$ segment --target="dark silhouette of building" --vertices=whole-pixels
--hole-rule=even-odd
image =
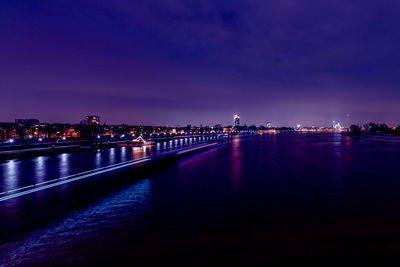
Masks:
[[[39,124],[39,120],[35,119],[31,119],[33,118],[29,119],[15,119],[15,123],[21,125],[28,125]]]

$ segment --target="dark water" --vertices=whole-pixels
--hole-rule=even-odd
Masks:
[[[398,259],[400,248],[400,146],[396,145],[356,140],[336,134],[279,134],[266,136],[236,137],[214,149],[138,173],[132,171],[118,178],[125,181],[114,187],[103,187],[95,183],[74,189],[61,187],[49,196],[35,195],[27,199],[1,203],[1,232],[4,240],[0,248],[0,258],[5,265],[85,264],[162,264],[171,263],[196,265],[234,264],[245,265],[258,262],[287,263],[309,261],[325,264],[351,255],[354,259],[382,260],[392,263]],[[46,176],[63,175],[98,166],[95,153],[59,155],[58,160],[46,159]],[[17,161],[10,172],[8,162],[2,163],[3,172],[16,175],[17,182],[4,175],[1,182],[3,189],[26,184],[21,179],[40,179],[30,177],[32,170],[26,161]],[[142,156],[143,151],[136,154],[118,149],[104,151],[101,160],[103,165]],[[62,166],[67,166],[64,174]]]

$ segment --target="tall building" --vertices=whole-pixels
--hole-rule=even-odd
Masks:
[[[95,116],[91,115],[92,116],[86,116],[85,123],[88,125],[99,125],[100,123],[100,118],[99,116]]]
[[[235,113],[233,117],[233,123],[234,127],[236,127],[240,125],[240,118],[239,114]]]

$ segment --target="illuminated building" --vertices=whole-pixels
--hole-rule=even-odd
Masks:
[[[339,122],[338,121],[335,125],[334,123],[334,127],[333,127],[335,131],[341,131],[342,129],[342,128]]]
[[[88,125],[99,125],[100,123],[100,118],[99,116],[95,116],[91,115],[93,116],[86,116],[85,123]]]
[[[267,122],[266,127],[268,128],[272,128],[273,127],[271,122]]]
[[[240,118],[239,114],[235,113],[233,117],[233,121],[234,127],[238,127],[240,124]]]

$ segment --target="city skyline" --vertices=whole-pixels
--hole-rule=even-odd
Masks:
[[[2,5],[1,23],[8,26],[0,30],[3,40],[0,44],[1,73],[0,121],[12,121],[16,118],[34,117],[49,122],[78,122],[84,114],[99,114],[104,122],[110,124],[166,125],[205,124],[231,124],[231,114],[237,112],[242,115],[242,123],[264,125],[266,121],[273,121],[277,126],[310,125],[326,125],[333,121],[345,122],[346,113],[351,113],[352,122],[360,124],[375,121],[395,126],[400,123],[398,51],[400,36],[397,29],[400,20],[397,13],[400,4],[396,1],[381,3],[374,1],[353,1],[342,4],[337,1],[326,3],[283,1],[204,1],[197,3],[186,1],[165,2],[161,1],[109,3],[94,1],[56,2],[8,1]]]
[[[275,123],[268,121],[259,124],[243,122],[242,124],[240,121],[240,117],[238,113],[233,113],[233,122],[226,124],[219,123],[219,122],[212,124],[205,122],[200,123],[196,124],[189,122],[182,124],[178,124],[174,125],[168,124],[164,125],[160,124],[130,124],[125,122],[119,123],[108,123],[101,121],[100,123],[100,116],[96,115],[90,115],[86,116],[78,122],[62,122],[58,121],[54,122],[46,121],[35,118],[15,119],[12,121],[0,121],[0,123],[14,123],[18,124],[21,120],[23,123],[27,123],[23,121],[37,121],[36,124],[42,123],[59,124],[69,124],[73,125],[80,124],[92,124],[88,121],[93,120],[98,122],[94,124],[119,125],[143,126],[147,126],[178,127],[185,127],[188,125],[200,127],[212,127],[216,125],[227,126],[261,126],[269,128],[272,127],[288,127],[299,128],[299,124],[302,127],[320,127],[327,128],[331,127],[335,128],[336,126],[331,125],[342,124],[343,127],[348,128],[352,125],[361,126],[371,123],[382,124],[382,122],[377,121],[355,122],[350,121],[350,114],[346,114],[346,119],[342,121],[338,120],[330,122],[320,125],[304,125],[300,123],[293,125],[282,125],[278,123]],[[391,125],[389,124],[383,123],[390,127],[396,127],[400,125],[400,123]]]

